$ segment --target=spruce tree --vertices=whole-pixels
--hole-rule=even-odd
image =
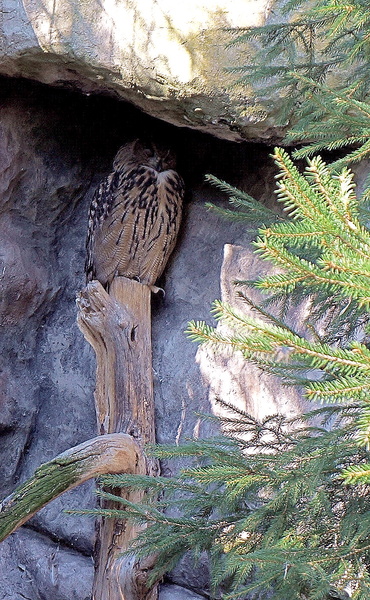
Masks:
[[[135,552],[143,556],[156,552],[158,559],[152,574],[153,580],[173,567],[186,551],[207,552],[210,560],[213,597],[232,598],[273,598],[277,600],[314,600],[351,597],[360,600],[369,599],[370,523],[369,485],[370,481],[370,427],[369,392],[370,352],[367,346],[365,333],[362,341],[350,341],[353,328],[366,328],[367,310],[370,299],[370,232],[365,226],[356,198],[352,173],[346,168],[334,176],[320,158],[309,160],[305,173],[300,173],[284,150],[276,149],[274,157],[279,167],[278,196],[290,218],[260,229],[255,245],[262,257],[282,267],[285,272],[262,278],[254,283],[260,289],[272,292],[273,298],[311,296],[321,317],[328,309],[337,326],[324,338],[316,335],[312,326],[307,327],[307,336],[299,334],[265,308],[255,307],[256,317],[248,317],[217,301],[213,311],[215,318],[228,323],[230,334],[225,334],[205,323],[191,322],[187,332],[197,342],[230,347],[269,372],[280,375],[286,382],[300,383],[309,399],[332,404],[292,422],[278,415],[272,415],[260,422],[249,415],[230,406],[230,418],[222,420],[226,435],[208,440],[190,442],[182,447],[155,447],[152,452],[160,458],[181,456],[194,457],[194,465],[171,479],[122,476],[103,477],[101,485],[143,487],[152,491],[145,505],[135,506],[123,500],[121,515],[150,525],[136,542]],[[350,317],[350,323],[341,347],[335,334]],[[276,358],[279,348],[284,348],[285,363]],[[320,424],[313,426],[310,420],[314,415]],[[154,500],[159,492],[163,495],[159,503]],[[239,193],[229,187],[235,198]]]
[[[231,197],[232,209],[224,212],[232,218],[256,216],[263,219],[255,244],[257,254],[281,268],[281,273],[239,283],[238,292],[255,314],[252,318],[216,300],[212,314],[220,321],[228,323],[228,334],[203,322],[190,322],[187,335],[199,343],[231,348],[264,370],[280,376],[285,384],[300,385],[308,399],[325,405],[293,422],[277,414],[260,421],[228,404],[229,418],[222,418],[224,435],[206,440],[193,440],[180,447],[157,446],[150,450],[158,458],[188,457],[194,463],[174,478],[122,476],[102,477],[100,494],[121,503],[120,515],[150,525],[135,541],[135,553],[141,557],[155,553],[158,559],[152,574],[153,581],[175,566],[185,552],[207,553],[211,564],[211,597],[229,599],[319,600],[352,598],[362,600],[370,598],[370,454],[370,434],[368,314],[370,299],[370,237],[367,206],[369,185],[360,199],[356,199],[353,175],[346,165],[366,158],[370,152],[369,57],[370,8],[365,0],[318,0],[312,3],[290,0],[284,4],[291,21],[231,33],[234,44],[258,43],[261,50],[254,64],[234,68],[239,84],[256,86],[263,106],[264,97],[279,92],[281,124],[285,125],[295,110],[295,125],[289,129],[286,141],[309,142],[294,152],[295,157],[311,156],[318,151],[349,147],[349,153],[326,165],[320,157],[311,158],[302,174],[284,150],[275,149],[274,158],[278,166],[277,195],[288,217],[284,220],[271,212],[262,214],[260,206],[246,194],[213,177],[208,178]],[[286,324],[284,317],[286,306],[304,297],[310,297],[311,308],[304,335]],[[134,505],[107,492],[105,486],[145,488],[148,492],[144,505]],[[247,297],[250,284],[267,293],[267,303],[258,307]],[[326,325],[324,333],[316,331],[317,320]],[[342,72],[339,80],[332,76],[335,70]],[[283,347],[285,360],[277,353]],[[271,306],[280,306],[278,314]]]
[[[369,155],[370,147],[369,107],[368,102],[370,81],[370,6],[367,0],[317,0],[311,3],[300,0],[288,0],[282,3],[281,11],[284,21],[276,23],[269,20],[264,26],[230,29],[231,45],[241,45],[248,51],[244,55],[253,57],[252,62],[230,68],[235,77],[235,83],[243,87],[252,88],[256,99],[254,104],[245,107],[245,116],[260,114],[262,119],[268,114],[272,102],[275,106],[277,123],[288,129],[284,143],[301,143],[306,139],[307,145],[294,153],[295,158],[311,155],[324,149],[332,150],[352,146],[353,150],[344,159],[346,163],[360,160]]]

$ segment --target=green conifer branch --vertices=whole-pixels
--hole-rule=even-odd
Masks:
[[[370,487],[370,412],[369,389],[370,352],[366,327],[370,297],[370,233],[365,225],[369,210],[364,203],[358,207],[352,173],[344,166],[370,155],[369,53],[370,7],[362,0],[316,0],[311,3],[289,0],[283,4],[286,11],[301,10],[286,23],[231,31],[231,44],[255,44],[255,63],[231,69],[239,83],[258,84],[258,96],[285,95],[281,113],[282,124],[293,115],[297,124],[288,132],[287,141],[307,142],[294,156],[303,157],[323,149],[336,150],[350,146],[350,153],[327,166],[319,156],[311,160],[302,174],[284,150],[276,149],[273,156],[278,166],[277,195],[285,210],[288,220],[264,217],[252,197],[209,175],[208,181],[227,194],[240,215],[251,214],[269,223],[260,228],[255,252],[284,271],[258,279],[256,287],[268,293],[269,306],[281,305],[281,315],[296,299],[310,297],[312,325],[301,335],[272,313],[259,307],[239,292],[257,316],[251,317],[217,301],[213,312],[219,323],[216,329],[202,322],[190,322],[187,335],[199,342],[241,352],[246,359],[289,382],[300,382],[308,399],[333,403],[291,422],[274,414],[261,421],[242,411],[236,411],[222,421],[226,437],[196,440],[175,448],[157,447],[153,454],[163,458],[185,457],[193,463],[168,482],[160,481],[152,486],[149,478],[137,480],[138,489],[148,486],[152,491],[145,506],[124,505],[124,515],[151,525],[136,539],[135,553],[142,558],[155,552],[158,558],[152,577],[163,575],[189,549],[197,556],[207,551],[211,570],[211,592],[216,598],[241,598],[258,593],[261,600],[326,600],[350,598],[345,590],[350,589],[353,600],[367,600],[370,596]],[[128,476],[102,480],[113,486],[135,487],[135,481]],[[341,69],[342,80],[333,87],[329,78],[332,69]],[[314,319],[319,318],[321,329],[333,327],[331,332],[315,332]],[[370,199],[370,180],[366,183],[363,200]],[[360,341],[349,341],[357,327]],[[156,505],[152,500],[159,491],[162,497]],[[260,107],[260,119],[269,112]]]

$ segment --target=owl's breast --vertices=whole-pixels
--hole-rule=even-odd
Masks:
[[[122,276],[137,279],[143,283],[153,285],[162,273],[175,244],[181,218],[181,208],[184,192],[184,186],[181,178],[173,169],[159,172],[150,166],[131,162],[120,165],[116,164],[116,172],[112,173],[100,186],[95,202],[96,206],[93,217],[94,227],[90,245],[91,277],[95,277],[105,285],[110,283],[115,276]]]

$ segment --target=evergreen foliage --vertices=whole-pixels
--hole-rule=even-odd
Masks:
[[[287,136],[288,142],[307,140],[308,144],[294,153],[298,159],[322,150],[350,147],[350,153],[327,166],[320,157],[309,159],[305,173],[301,173],[284,150],[275,149],[274,158],[279,168],[277,196],[287,215],[286,219],[262,208],[251,196],[210,175],[207,179],[229,195],[233,208],[222,212],[231,218],[263,221],[255,245],[258,254],[278,267],[279,272],[255,281],[239,281],[239,294],[256,316],[247,316],[218,301],[214,305],[213,314],[224,326],[216,329],[202,322],[190,322],[187,333],[195,341],[241,352],[246,360],[281,378],[285,384],[299,384],[308,398],[326,405],[293,422],[275,414],[260,421],[226,404],[231,416],[221,420],[225,435],[207,440],[193,440],[180,447],[156,446],[150,451],[159,458],[187,457],[193,463],[174,478],[154,478],[124,475],[101,477],[101,495],[121,502],[122,510],[112,513],[150,526],[138,536],[133,551],[142,557],[155,553],[158,559],[152,574],[153,581],[177,564],[182,555],[189,550],[197,556],[206,551],[210,561],[212,598],[275,600],[369,599],[370,595],[370,431],[368,317],[370,298],[370,233],[367,227],[369,190],[357,201],[352,175],[347,165],[370,155],[370,106],[368,102],[370,39],[370,7],[366,0],[318,0],[306,3],[301,0],[288,0],[284,6],[285,13],[293,15],[289,22],[233,31],[232,44],[252,44],[259,49],[255,63],[233,69],[241,86],[254,85],[261,97],[279,94],[281,124],[286,125],[294,108],[296,123]],[[304,297],[311,304],[304,335],[287,325],[285,318],[288,307]],[[146,502],[137,506],[104,491],[104,486],[146,489]],[[246,293],[251,284],[266,293],[266,302],[257,307]],[[246,107],[246,114],[256,112],[254,107]]]
[[[252,305],[262,318],[247,316],[218,301],[214,305],[213,313],[217,319],[227,323],[229,333],[224,333],[203,323],[193,322],[189,324],[189,335],[197,342],[228,346],[243,353],[244,357],[272,373],[280,375],[285,381],[304,385],[307,399],[328,403],[353,402],[360,410],[357,435],[363,445],[370,447],[369,390],[370,351],[367,346],[364,331],[362,341],[349,341],[350,334],[366,325],[370,300],[370,232],[362,222],[354,189],[352,173],[345,167],[337,176],[332,174],[320,158],[309,159],[305,174],[300,173],[284,150],[276,148],[274,157],[280,171],[277,177],[277,195],[290,219],[259,230],[259,235],[255,243],[257,253],[280,268],[281,272],[260,278],[253,284],[258,288],[273,295],[275,301],[285,297],[308,298],[316,305],[316,312],[310,311],[306,337],[302,336],[269,312]],[[314,318],[322,316],[326,310],[330,315],[326,335],[320,335],[315,329]],[[341,347],[338,343],[340,339],[348,342]],[[344,337],[346,322],[348,327]]]
[[[342,480],[342,468],[366,461],[368,453],[354,442],[355,429],[352,422],[358,410],[350,406],[340,410],[328,409],[321,415],[335,421],[335,428],[301,426],[291,431],[292,424],[280,416],[271,416],[260,422],[243,412],[234,410],[225,424],[230,436],[190,442],[182,447],[156,447],[153,452],[158,458],[196,457],[195,465],[182,471],[180,476],[167,479],[120,475],[102,477],[101,483],[110,486],[139,487],[152,491],[152,503],[148,494],[146,505],[137,506],[117,498],[122,505],[121,516],[149,525],[135,542],[135,554],[142,557],[155,552],[158,560],[151,575],[153,581],[175,566],[184,553],[190,549],[197,557],[203,552],[208,552],[212,577],[211,597],[227,600],[246,598],[285,600],[348,598],[344,588],[350,588],[354,598],[364,600],[369,598],[370,582],[366,567],[369,559],[369,489],[364,485],[344,486]],[[153,504],[153,494],[163,494],[159,502]],[[101,491],[102,497],[112,497]]]
[[[300,0],[289,0],[283,3],[282,12],[286,22],[271,23],[258,27],[229,30],[232,37],[230,45],[252,46],[251,52],[245,52],[246,56],[253,56],[253,62],[230,69],[236,76],[236,83],[242,86],[252,86],[255,95],[260,98],[259,106],[246,107],[245,112],[254,118],[255,113],[268,114],[263,104],[267,96],[269,105],[274,97],[281,126],[288,126],[287,143],[307,141],[308,145],[294,153],[296,158],[313,154],[327,148],[331,150],[351,146],[356,148],[333,166],[340,167],[345,163],[358,161],[370,154],[370,107],[368,103],[370,79],[370,6],[367,0],[317,0],[313,3]]]
[[[370,352],[365,341],[350,341],[350,332],[365,325],[370,298],[370,233],[363,222],[355,195],[352,173],[346,168],[334,176],[320,158],[309,160],[305,173],[300,173],[284,150],[276,149],[274,157],[279,168],[277,196],[290,218],[261,228],[255,244],[258,254],[282,268],[282,273],[260,278],[255,284],[261,290],[271,292],[275,301],[286,296],[310,297],[312,303],[324,303],[320,315],[328,311],[338,326],[342,322],[353,321],[341,343],[330,332],[326,338],[316,333],[313,324],[306,328],[307,335],[300,334],[270,312],[249,302],[257,316],[251,317],[217,301],[213,311],[216,318],[227,325],[220,330],[201,322],[189,323],[188,334],[196,341],[238,351],[263,369],[280,376],[287,383],[300,383],[309,399],[332,404],[303,417],[301,422],[290,422],[282,416],[273,415],[260,422],[249,415],[230,407],[231,417],[222,421],[226,436],[207,440],[194,440],[181,447],[155,447],[153,452],[158,458],[193,457],[195,463],[172,479],[122,475],[101,478],[102,485],[143,488],[147,490],[146,503],[139,507],[117,497],[122,506],[119,515],[150,525],[137,539],[134,550],[140,557],[156,552],[158,559],[152,574],[153,580],[173,567],[189,549],[197,556],[207,551],[211,569],[212,597],[231,599],[252,598],[282,600],[321,600],[331,598],[348,598],[346,589],[355,600],[368,600],[370,593],[370,503],[370,417],[369,392]],[[234,189],[220,182],[223,189],[235,197]],[[312,416],[320,423],[312,426]],[[162,496],[159,502],[154,501],[159,492]],[[101,490],[102,497],[111,497]]]
[[[247,193],[208,173],[205,177],[205,181],[213,185],[223,192],[228,195],[231,208],[225,209],[211,203],[206,203],[206,206],[215,212],[230,220],[245,223],[247,229],[252,227],[253,232],[256,230],[256,223],[273,223],[281,219],[278,214],[262,205]]]

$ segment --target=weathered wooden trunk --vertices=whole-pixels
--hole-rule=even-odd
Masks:
[[[122,432],[130,435],[142,446],[155,441],[154,409],[152,371],[150,288],[133,280],[121,277],[114,280],[108,294],[97,281],[90,283],[80,295],[78,302],[80,310],[78,318],[79,327],[95,350],[97,363],[95,398],[98,430],[101,435]],[[94,600],[154,600],[157,596],[156,588],[148,589],[146,582],[151,560],[141,563],[131,556],[120,556],[137,534],[137,526],[118,519],[101,518],[98,525],[96,552],[96,569],[93,596]],[[137,467],[137,473],[155,475],[157,471],[156,461],[143,459]],[[130,492],[125,496],[131,501],[140,501],[140,492]],[[119,508],[113,502],[105,502],[103,508]]]

